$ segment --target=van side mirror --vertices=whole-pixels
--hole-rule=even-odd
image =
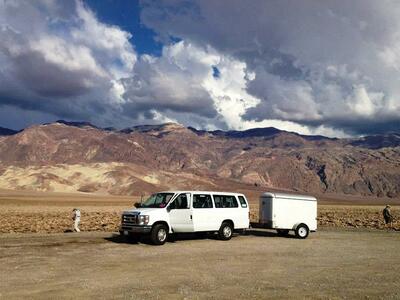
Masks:
[[[171,210],[171,205],[167,206],[166,210],[168,211],[166,212],[170,212]]]
[[[138,202],[136,202],[135,204],[134,202],[134,207],[137,208],[143,207],[142,206],[142,204]]]

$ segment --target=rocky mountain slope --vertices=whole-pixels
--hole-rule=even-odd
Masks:
[[[0,188],[93,192],[106,192],[116,194],[137,194],[162,189],[192,189],[196,188],[219,189],[234,189],[241,187],[273,188],[313,193],[347,194],[384,197],[400,197],[400,158],[399,135],[394,134],[390,137],[368,137],[360,139],[333,139],[320,136],[305,136],[272,128],[262,128],[243,131],[201,131],[171,123],[160,125],[137,126],[119,131],[112,128],[102,129],[86,123],[59,122],[31,127],[12,135],[0,137]]]

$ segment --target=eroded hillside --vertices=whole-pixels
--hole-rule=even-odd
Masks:
[[[100,129],[85,123],[76,124],[53,123],[28,128],[18,133],[0,138],[0,188],[63,191],[97,192],[117,194],[139,194],[143,191],[176,188],[229,188],[239,184],[244,185],[316,193],[371,195],[381,197],[400,197],[400,148],[396,144],[386,147],[371,147],[371,139],[365,139],[368,145],[364,145],[362,140],[344,140],[305,136],[269,128],[238,132],[213,132],[199,131],[176,124],[168,124],[153,126],[138,126],[120,131]]]

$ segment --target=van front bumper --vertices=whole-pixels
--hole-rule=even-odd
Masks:
[[[121,226],[119,230],[119,231],[121,234],[130,233],[141,233],[145,234],[150,233],[152,227],[150,226],[132,225],[130,226]]]

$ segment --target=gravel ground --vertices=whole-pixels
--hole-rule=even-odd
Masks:
[[[191,235],[183,236],[162,246],[152,246],[144,242],[138,244],[126,243],[110,233],[95,232],[58,234],[0,234],[0,299],[76,299],[80,298],[117,299],[259,299],[267,298],[296,299],[312,298],[317,299],[361,299],[375,298],[400,299],[400,280],[398,274],[400,267],[400,233],[384,231],[325,229],[312,234],[305,241],[289,237],[283,239],[268,231],[253,231],[248,236],[236,236],[230,241],[218,241],[213,238],[201,239]]]

